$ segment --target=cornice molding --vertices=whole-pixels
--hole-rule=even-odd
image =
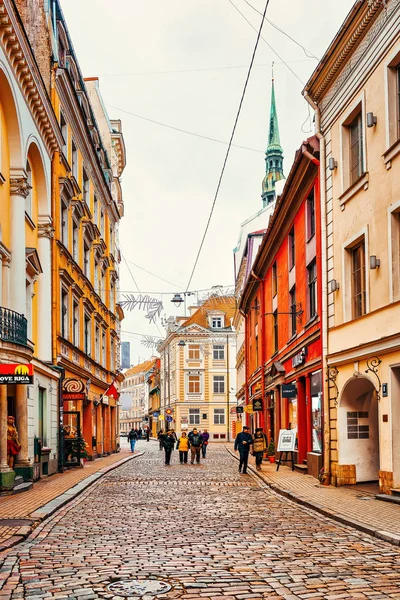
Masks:
[[[55,115],[28,40],[21,24],[12,0],[0,0],[0,40],[16,79],[45,145],[50,158],[62,147],[63,142],[60,128]]]

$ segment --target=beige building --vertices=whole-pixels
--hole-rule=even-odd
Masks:
[[[126,433],[132,429],[137,429],[145,427],[148,423],[149,392],[148,377],[149,372],[154,368],[156,357],[128,369],[124,374],[124,380],[121,384],[120,388],[121,394],[131,396],[131,404],[128,410],[120,409],[120,433]]]
[[[236,355],[236,333],[232,324],[236,305],[235,297],[214,296],[210,298],[201,305],[189,308],[191,315],[186,318],[169,319],[167,337],[160,345],[159,349],[161,357],[161,421],[158,429],[173,428],[179,432],[197,427],[201,431],[208,430],[210,434],[210,441],[226,441],[232,438],[232,428],[236,420],[236,402],[235,391],[236,377],[235,369]]]
[[[325,475],[336,485],[368,481],[379,481],[380,490],[388,494],[392,488],[400,489],[400,37],[400,0],[372,0],[356,2],[305,88],[303,93],[315,110],[317,134],[321,141],[321,184],[323,259],[323,347],[326,360],[325,449]]]

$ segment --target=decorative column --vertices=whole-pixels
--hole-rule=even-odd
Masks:
[[[26,254],[25,231],[25,200],[28,195],[31,188],[28,182],[26,173],[24,169],[10,169],[10,188],[11,210],[10,220],[11,232],[11,255],[12,253],[10,280],[10,308],[18,313],[26,315],[26,286],[25,282],[26,274]]]
[[[15,400],[16,402],[16,425],[18,432],[21,449],[16,458],[15,469],[17,473],[22,475],[26,479],[32,479],[33,475],[31,464],[28,457],[28,413],[27,390],[27,386],[25,385],[18,384],[15,386],[16,392]]]
[[[41,360],[51,362],[52,358],[52,324],[49,320],[49,315],[52,315],[51,272],[51,241],[54,235],[54,230],[50,217],[39,217],[38,236],[38,251],[42,269],[38,282],[38,321],[40,325],[38,332],[38,348],[37,355]]]

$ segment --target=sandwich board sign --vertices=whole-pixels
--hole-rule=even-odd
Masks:
[[[279,430],[278,446],[277,448],[278,452],[292,452],[295,450],[296,434],[296,429],[292,430]]]

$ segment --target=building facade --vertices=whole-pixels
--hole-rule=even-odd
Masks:
[[[192,314],[188,317],[170,318],[168,323],[167,338],[160,344],[161,394],[161,424],[159,428],[174,429],[179,432],[196,428],[202,431],[209,430],[211,441],[228,441],[235,435],[236,421],[235,373],[236,351],[236,333],[233,326],[236,303],[235,297],[212,296],[201,305],[188,308]]]
[[[323,278],[323,331],[326,374],[325,413],[327,417],[325,443],[327,449],[324,468],[327,475],[335,485],[377,480],[382,493],[400,488],[400,340],[399,333],[400,311],[400,82],[400,2],[396,0],[356,2],[303,92],[315,111],[316,130],[321,142],[321,202],[322,220],[327,223],[322,236]]]
[[[321,336],[320,332],[321,310],[321,248],[319,197],[319,142],[315,136],[305,141],[297,152],[283,191],[280,196],[243,291],[239,308],[244,312],[246,321],[245,351],[246,357],[246,404],[251,406],[254,413],[246,417],[253,430],[258,426],[263,427],[269,439],[277,440],[280,429],[292,429],[296,431],[296,443],[295,462],[317,478],[322,464],[323,441]]]
[[[121,410],[120,419],[120,433],[128,432],[132,429],[141,429],[149,425],[149,374],[154,372],[157,358],[153,358],[128,369],[124,374],[124,379],[121,384],[121,392],[122,394],[131,396],[131,404],[129,410]]]
[[[5,0],[0,2],[0,284],[0,363],[2,374],[0,389],[0,489],[10,489],[14,486],[16,473],[28,481],[55,472],[58,467],[58,390],[60,374],[52,365],[51,329],[48,318],[52,311],[51,290],[51,247],[53,231],[52,210],[52,184],[51,165],[62,143],[61,131],[50,102],[50,71],[45,79],[41,77],[41,64],[50,62],[49,40],[45,30],[42,38],[43,54],[37,58],[17,10],[18,4]],[[14,468],[10,467],[7,455],[7,416],[14,417],[21,449],[13,458]],[[37,14],[37,26],[46,22],[43,7]],[[5,373],[11,369],[10,376],[4,379]]]
[[[160,359],[158,358],[153,361],[152,367],[148,373],[148,380],[147,380],[149,392],[148,409],[148,414],[149,420],[148,424],[150,431],[152,437],[157,437],[159,419],[161,408],[161,393],[160,384],[161,380],[160,373]]]

